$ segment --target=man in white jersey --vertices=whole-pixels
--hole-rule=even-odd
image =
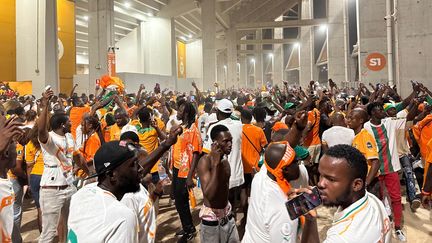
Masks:
[[[321,159],[319,165],[320,180],[318,186],[322,201],[325,206],[337,206],[338,208],[335,214],[331,228],[327,232],[327,236],[324,243],[337,243],[344,242],[348,243],[369,242],[390,242],[391,232],[390,222],[383,204],[379,199],[372,194],[366,191],[367,162],[365,157],[356,149],[348,145],[337,145],[330,148]],[[307,215],[301,242],[307,242],[314,243],[319,241],[316,218]]]
[[[295,122],[284,140],[276,142],[272,142],[267,148],[265,155],[265,166],[263,165],[261,170],[254,178],[252,182],[251,194],[244,236],[242,242],[246,243],[253,242],[288,242],[293,243],[297,242],[297,236],[298,220],[291,220],[285,205],[288,200],[288,195],[291,191],[293,186],[288,182],[299,178],[300,172],[298,162],[295,158],[296,154],[294,148],[298,144],[302,133],[307,124],[307,113],[303,111],[296,114],[295,118]]]
[[[231,101],[227,99],[223,99],[218,102],[217,107],[217,112],[216,114],[218,121],[211,125],[209,127],[205,141],[203,143],[203,152],[208,154],[211,150],[213,142],[210,136],[212,128],[217,125],[222,125],[227,127],[232,137],[232,150],[228,157],[228,161],[230,165],[231,175],[229,181],[229,200],[231,205],[235,205],[234,200],[240,193],[240,187],[244,182],[243,167],[241,155],[242,131],[243,124],[239,121],[234,120],[230,118],[231,114],[233,113],[234,109],[233,105]]]
[[[129,243],[138,242],[138,224],[136,216],[132,210],[122,203],[120,201],[125,193],[138,191],[140,182],[138,174],[139,169],[138,158],[138,150],[136,146],[125,141],[111,141],[102,145],[96,153],[94,157],[94,163],[99,182],[86,185],[73,196],[70,205],[70,216],[68,220],[68,242],[72,243],[85,242],[122,242]]]
[[[14,222],[13,215],[13,208],[14,196],[12,184],[7,177],[7,171],[15,166],[17,156],[15,142],[12,141],[12,138],[23,133],[23,131],[18,127],[23,125],[15,120],[14,118],[8,120],[4,117],[2,109],[0,107],[0,137],[2,138],[0,141],[0,198],[1,202],[0,211],[0,242],[11,242],[11,236]]]
[[[132,193],[126,193],[121,200],[121,202],[134,212],[138,220],[139,226],[139,234],[138,238],[140,243],[151,243],[155,241],[156,227],[156,214],[155,201],[161,196],[163,191],[153,191],[153,195],[150,195],[146,188],[141,184],[138,192]],[[140,170],[139,175],[142,182],[145,175],[149,173],[154,164],[158,161],[163,154],[169,147],[159,146],[154,152],[149,155],[145,151],[141,150],[140,151],[140,162],[143,166],[143,170]],[[121,139],[136,144],[134,145],[139,146],[139,138],[137,134],[130,131],[121,135]],[[177,136],[171,136],[162,144],[171,145],[171,141]]]
[[[72,166],[74,147],[75,147],[73,138],[70,133],[71,123],[68,116],[63,113],[57,113],[52,116],[49,121],[52,130],[48,133],[48,109],[50,100],[54,92],[50,89],[43,93],[41,101],[42,111],[38,120],[38,139],[40,143],[44,161],[44,169],[41,180],[40,187],[40,202],[42,213],[42,231],[38,242],[52,242],[57,233],[57,225],[61,229],[65,231],[69,212],[69,205],[71,196],[77,191],[73,183]],[[65,232],[59,232],[59,241],[64,242],[66,238]]]

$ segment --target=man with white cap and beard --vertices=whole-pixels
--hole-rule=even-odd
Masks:
[[[231,175],[229,181],[229,200],[232,206],[235,207],[235,199],[240,193],[241,188],[239,187],[244,183],[243,168],[241,154],[242,132],[242,122],[231,119],[231,114],[233,113],[234,109],[233,103],[227,99],[223,99],[218,102],[216,114],[218,121],[210,125],[205,139],[203,145],[203,152],[208,154],[211,150],[213,142],[210,136],[213,127],[217,125],[223,125],[227,127],[232,137],[232,150],[228,157],[228,161],[230,165]]]

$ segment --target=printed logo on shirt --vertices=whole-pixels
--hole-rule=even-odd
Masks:
[[[367,142],[366,145],[368,149],[372,149],[373,146],[372,146],[371,142]]]
[[[292,234],[291,225],[288,223],[286,223],[282,225],[281,232],[284,237],[284,238],[291,235]]]

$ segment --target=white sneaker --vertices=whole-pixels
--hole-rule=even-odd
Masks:
[[[396,235],[400,242],[401,241],[403,242],[407,241],[406,237],[402,230],[396,230],[395,233]]]

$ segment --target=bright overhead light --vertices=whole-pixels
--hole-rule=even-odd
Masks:
[[[194,36],[191,34],[189,34],[188,37],[191,38]]]
[[[86,55],[87,55],[87,52],[84,52],[81,54]]]
[[[271,58],[273,58],[273,54],[271,53],[270,52],[268,56]]]
[[[319,29],[320,29],[321,32],[325,32],[327,29],[327,25],[323,24],[324,25],[321,25]]]
[[[88,19],[90,18],[86,15],[82,17],[84,18],[83,19],[86,21],[90,20]]]
[[[150,17],[154,17],[154,14],[150,12],[146,14]]]
[[[255,63],[255,59],[253,57],[251,60],[252,63]]]
[[[224,69],[227,69],[227,65],[224,65]]]
[[[296,48],[300,46],[301,45],[297,42],[295,43],[294,44],[295,49]]]
[[[124,5],[126,8],[130,8],[131,6],[132,5],[128,2],[125,2]]]
[[[183,36],[180,36],[180,40],[181,39],[185,41],[187,40],[187,38]]]

